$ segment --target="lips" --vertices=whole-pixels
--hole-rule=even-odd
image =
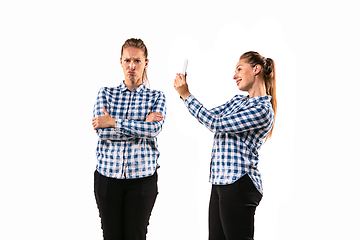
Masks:
[[[128,74],[131,75],[135,75],[135,72],[133,71],[129,71]]]
[[[236,84],[239,85],[239,83],[243,80],[239,79],[237,81],[236,79]]]

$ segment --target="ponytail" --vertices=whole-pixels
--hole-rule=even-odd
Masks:
[[[270,58],[266,58],[265,60],[264,69],[263,73],[264,73],[265,86],[266,90],[266,94],[271,96],[271,102],[274,114],[274,123],[273,125],[274,127],[275,122],[275,118],[277,110],[277,106],[276,89],[276,79],[275,64],[274,60]],[[272,128],[266,139],[272,137],[273,127]]]
[[[248,63],[254,67],[254,66],[259,65],[262,67],[262,71],[265,83],[266,93],[266,94],[271,96],[271,102],[274,114],[274,122],[272,127],[267,137],[266,136],[266,140],[272,136],[273,129],[275,124],[275,120],[277,109],[276,87],[276,83],[275,64],[274,60],[270,58],[266,58],[262,57],[259,53],[253,51],[249,51],[241,55],[240,60],[242,59],[246,59],[247,63]]]

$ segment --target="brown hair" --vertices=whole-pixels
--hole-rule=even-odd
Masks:
[[[128,39],[127,39],[123,45],[121,51],[121,58],[123,54],[123,50],[128,47],[134,47],[139,49],[143,51],[145,59],[146,60],[147,60],[148,54],[147,48],[143,41],[141,39],[132,38]],[[145,66],[142,76],[142,80],[146,87],[150,88],[150,84],[148,79],[147,76],[147,69]]]
[[[275,118],[277,110],[276,86],[275,64],[274,60],[270,58],[266,58],[262,56],[258,53],[253,51],[249,51],[241,55],[240,60],[242,59],[246,59],[246,62],[250,64],[253,67],[257,66],[255,65],[260,65],[262,70],[263,77],[265,82],[266,94],[271,96],[271,102],[274,113],[274,123],[272,128],[266,139],[271,137],[273,130],[275,122]]]

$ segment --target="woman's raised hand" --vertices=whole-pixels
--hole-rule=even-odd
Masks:
[[[175,78],[174,81],[174,87],[175,89],[179,94],[184,101],[190,94],[188,87],[188,85],[186,81],[186,77],[182,74],[177,73]]]

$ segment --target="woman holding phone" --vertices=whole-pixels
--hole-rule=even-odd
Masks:
[[[259,53],[250,51],[243,54],[236,65],[234,79],[239,90],[248,92],[248,96],[237,95],[225,104],[210,110],[206,109],[189,91],[185,75],[177,74],[174,80],[174,87],[183,100],[190,113],[202,124],[215,134],[211,158],[210,180],[212,187],[209,208],[209,240],[225,240],[253,239],[254,233],[254,217],[256,208],[259,204],[263,193],[261,175],[257,167],[259,159],[258,151],[266,139],[272,135],[277,105],[276,99],[275,66],[273,59],[262,57]]]
[[[157,188],[157,173],[159,153],[157,143],[157,136],[162,129],[166,112],[164,92],[150,89],[146,87],[147,81],[148,51],[142,40],[133,38],[125,41],[122,47],[120,61],[126,79],[117,87],[105,87],[100,89],[94,106],[92,124],[99,137],[96,150],[97,164],[94,176],[94,192],[100,215],[104,240],[115,240],[125,239],[142,240],[146,239],[147,228],[152,210],[158,193]]]

